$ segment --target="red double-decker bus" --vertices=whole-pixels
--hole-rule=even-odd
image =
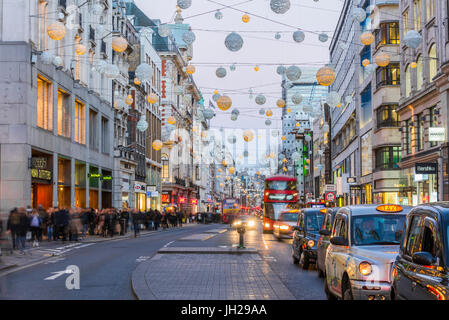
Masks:
[[[273,231],[273,224],[278,219],[281,212],[291,209],[294,209],[298,207],[298,198],[297,181],[295,177],[281,175],[270,177],[265,180],[264,197],[263,224],[263,231],[264,233]]]

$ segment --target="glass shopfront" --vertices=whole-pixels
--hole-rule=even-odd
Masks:
[[[45,208],[52,207],[53,197],[53,188],[52,184],[53,178],[53,173],[52,169],[53,165],[53,156],[36,150],[32,150],[31,167],[31,206],[36,209],[40,204]]]
[[[361,185],[361,203],[364,204],[371,204],[373,203],[372,194],[372,186],[369,182],[368,184]]]
[[[102,208],[112,208],[112,173],[110,170],[106,170],[102,169],[102,179],[101,181],[102,185],[102,190],[101,195],[102,199],[101,204],[102,204]]]
[[[71,208],[71,160],[60,156],[58,158],[58,207],[63,208]]]
[[[99,184],[101,175],[100,175],[98,167],[92,166],[90,164],[89,169],[88,177],[89,185],[89,207],[96,209],[100,208],[99,207]]]
[[[402,176],[401,178],[407,187],[402,188],[399,197],[401,202],[402,199],[402,204],[415,206],[420,204],[432,202],[436,202],[438,193],[437,178],[437,174],[416,174],[414,167],[402,170]]]
[[[76,161],[75,164],[75,207],[85,208],[86,206],[86,165],[85,163]]]

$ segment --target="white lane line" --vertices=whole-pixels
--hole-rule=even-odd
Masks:
[[[52,272],[53,276],[48,277],[43,280],[54,280],[59,277],[63,275],[64,274],[68,273],[72,273],[71,270],[64,270],[60,271]]]
[[[142,262],[147,260],[151,257],[149,256],[141,256],[135,260],[137,261],[135,262]]]
[[[172,241],[168,243],[163,246],[164,248],[167,247],[174,242],[176,241]]]

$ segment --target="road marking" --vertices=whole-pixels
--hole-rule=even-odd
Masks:
[[[59,277],[65,274],[69,274],[74,272],[73,271],[69,269],[70,270],[64,270],[60,271],[52,272],[53,276],[48,277],[43,280],[54,280]]]
[[[172,241],[168,243],[163,246],[164,248],[167,247],[174,242],[176,241]]]
[[[264,256],[264,258],[263,256],[264,260],[273,261],[271,262],[276,262],[277,261],[276,258],[275,258],[271,256]]]
[[[147,260],[151,257],[149,256],[141,256],[135,260],[137,261],[135,262],[142,262]]]
[[[67,258],[57,258],[44,262],[44,264],[52,264],[57,263],[66,259]]]

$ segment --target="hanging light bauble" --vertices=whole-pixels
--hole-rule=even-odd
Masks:
[[[255,66],[254,69],[254,71],[258,72],[260,69],[260,67],[259,66]]]
[[[278,40],[281,38],[281,35],[278,31],[275,35],[275,39]]]
[[[329,92],[326,98],[326,101],[329,106],[334,107],[335,107],[341,103],[341,98],[337,91],[332,91],[330,92]]]
[[[296,66],[291,66],[287,68],[286,73],[286,77],[291,81],[296,81],[300,78],[302,73],[300,68]]]
[[[238,115],[234,114],[232,114],[230,118],[232,121],[236,121],[238,119]]]
[[[219,101],[217,100],[222,96],[219,94],[214,94],[212,98],[214,101],[215,102]]]
[[[270,119],[268,119],[265,121],[265,125],[267,126],[270,126],[272,123]]]
[[[293,104],[298,105],[302,102],[303,98],[303,96],[299,93],[297,93],[293,95],[291,99],[293,103]]]
[[[291,5],[290,0],[271,0],[270,3],[270,7],[272,11],[278,14],[284,14],[289,10]]]
[[[228,96],[224,95],[220,97],[219,97],[217,101],[217,105],[219,108],[220,109],[224,111],[228,110],[232,105],[232,99]]]
[[[153,74],[153,69],[150,65],[146,63],[143,63],[136,67],[135,73],[136,77],[142,82],[143,81],[149,81],[151,78]]]
[[[186,73],[191,75],[195,73],[196,69],[195,66],[191,65],[188,65],[186,68]]]
[[[158,26],[158,34],[162,37],[168,37],[170,35],[171,31],[171,30],[168,24],[162,24]]]
[[[317,80],[319,84],[325,86],[329,86],[334,82],[335,78],[335,74],[334,70],[328,67],[324,67],[319,69],[316,75]]]
[[[259,111],[260,116],[261,115],[264,115],[265,113],[265,111],[262,107]]]
[[[287,108],[287,113],[290,113],[292,111],[291,108]]]
[[[276,103],[276,105],[280,108],[284,108],[286,104],[285,100],[281,99],[278,99]]]
[[[152,144],[152,148],[157,151],[161,150],[163,145],[162,141],[158,140],[154,140]]]
[[[215,18],[218,20],[221,20],[223,17],[223,15],[221,11],[219,10],[217,10],[215,14]]]
[[[286,136],[281,136],[281,140],[284,141],[287,139]]]
[[[65,37],[66,33],[66,28],[64,24],[58,21],[57,21],[50,24],[47,29],[48,36],[52,39],[57,41],[62,39]]]
[[[132,95],[128,95],[126,99],[125,97],[125,102],[127,105],[131,105],[134,101]]]
[[[417,68],[417,63],[416,62],[412,62],[410,65],[410,67],[414,69]]]
[[[238,116],[240,113],[241,112],[237,109],[233,109],[235,110],[232,110],[231,114],[234,114]]]
[[[190,30],[185,32],[184,32],[182,36],[182,40],[187,44],[189,45],[193,43],[196,39],[196,38],[195,34],[191,31]]]
[[[280,75],[284,75],[286,72],[286,68],[284,66],[280,65],[279,67],[278,65],[276,72]]]
[[[59,56],[55,56],[52,62],[55,67],[61,67],[63,65],[63,61],[61,57]]]
[[[233,64],[230,66],[230,70],[233,71],[237,70],[236,69],[236,65],[234,64]]]
[[[256,104],[261,105],[265,104],[266,102],[266,97],[263,95],[260,94],[256,96],[255,100]]]
[[[224,78],[227,74],[227,72],[225,68],[221,67],[220,67],[216,69],[216,76],[219,78]]]
[[[376,65],[374,64],[370,64],[365,67],[365,71],[369,74],[373,73],[376,69]]]
[[[374,41],[375,39],[373,33],[369,31],[365,31],[365,32],[361,34],[360,39],[360,40],[362,44],[368,46],[366,45],[371,45]]]
[[[267,117],[271,117],[273,114],[273,112],[271,110],[267,110],[265,113]]]
[[[242,48],[243,44],[243,38],[238,34],[234,32],[231,32],[225,39],[225,45],[227,49],[233,52],[239,51]]]
[[[192,4],[192,0],[177,0],[177,6],[182,9],[188,9],[191,5]]]
[[[248,142],[252,141],[254,137],[254,133],[250,130],[245,130],[243,133],[243,137],[246,142]]]
[[[204,114],[205,119],[209,120],[213,118],[215,114],[213,110],[210,108],[208,108],[203,111],[203,116]]]
[[[79,43],[75,45],[75,53],[78,55],[84,55],[86,53],[87,49],[85,45],[80,43]]]
[[[418,48],[419,46],[422,42],[422,37],[420,33],[414,30],[409,30],[404,37],[404,41],[407,46],[414,49]]]
[[[172,124],[172,125],[176,123],[176,118],[173,116],[169,116],[167,119],[167,123]]]
[[[229,174],[234,174],[235,172],[235,167],[229,167],[228,170]]]
[[[244,14],[242,17],[242,22],[247,23],[250,21],[250,16],[248,14]]]
[[[153,93],[150,93],[147,97],[147,99],[148,103],[153,104],[159,100],[159,96],[158,98],[157,94]]]
[[[144,116],[142,116],[140,120],[138,122],[136,126],[137,129],[141,132],[142,132],[146,131],[148,127],[148,122],[147,124],[146,117]]]
[[[44,51],[40,56],[40,58],[41,62],[45,65],[50,65],[53,61],[55,57],[50,51]]]
[[[326,124],[328,123],[324,124],[322,128],[323,132],[328,133],[330,129],[328,124]]]
[[[298,30],[293,33],[293,37],[294,41],[299,43],[303,41],[304,41],[305,37],[305,33],[303,31],[299,30]]]
[[[108,64],[106,68],[104,73],[107,78],[114,79],[116,78],[120,75],[120,71],[118,67],[114,64]]]
[[[127,40],[123,37],[119,36],[115,37],[113,37],[112,42],[112,49],[117,52],[119,53],[123,52],[127,49],[128,45],[128,44]]]
[[[141,83],[141,81],[136,77],[135,77],[133,82],[134,82],[135,85],[140,85]]]
[[[236,136],[234,135],[232,135],[228,137],[227,141],[231,144],[235,144],[237,140]]]
[[[369,65],[370,63],[371,62],[367,59],[365,59],[362,61],[362,65],[365,67]]]
[[[319,38],[319,41],[325,43],[323,42],[327,42],[329,38],[327,34],[325,33],[321,33],[318,38]]]
[[[305,141],[308,142],[312,141],[311,140],[311,136],[310,135],[306,135],[305,137]]]
[[[390,62],[390,55],[387,53],[383,52],[376,55],[375,60],[376,64],[381,67],[387,67]]]
[[[354,8],[353,13],[352,11],[352,16],[356,21],[360,23],[364,21],[366,18],[366,13],[364,9],[360,8]]]

